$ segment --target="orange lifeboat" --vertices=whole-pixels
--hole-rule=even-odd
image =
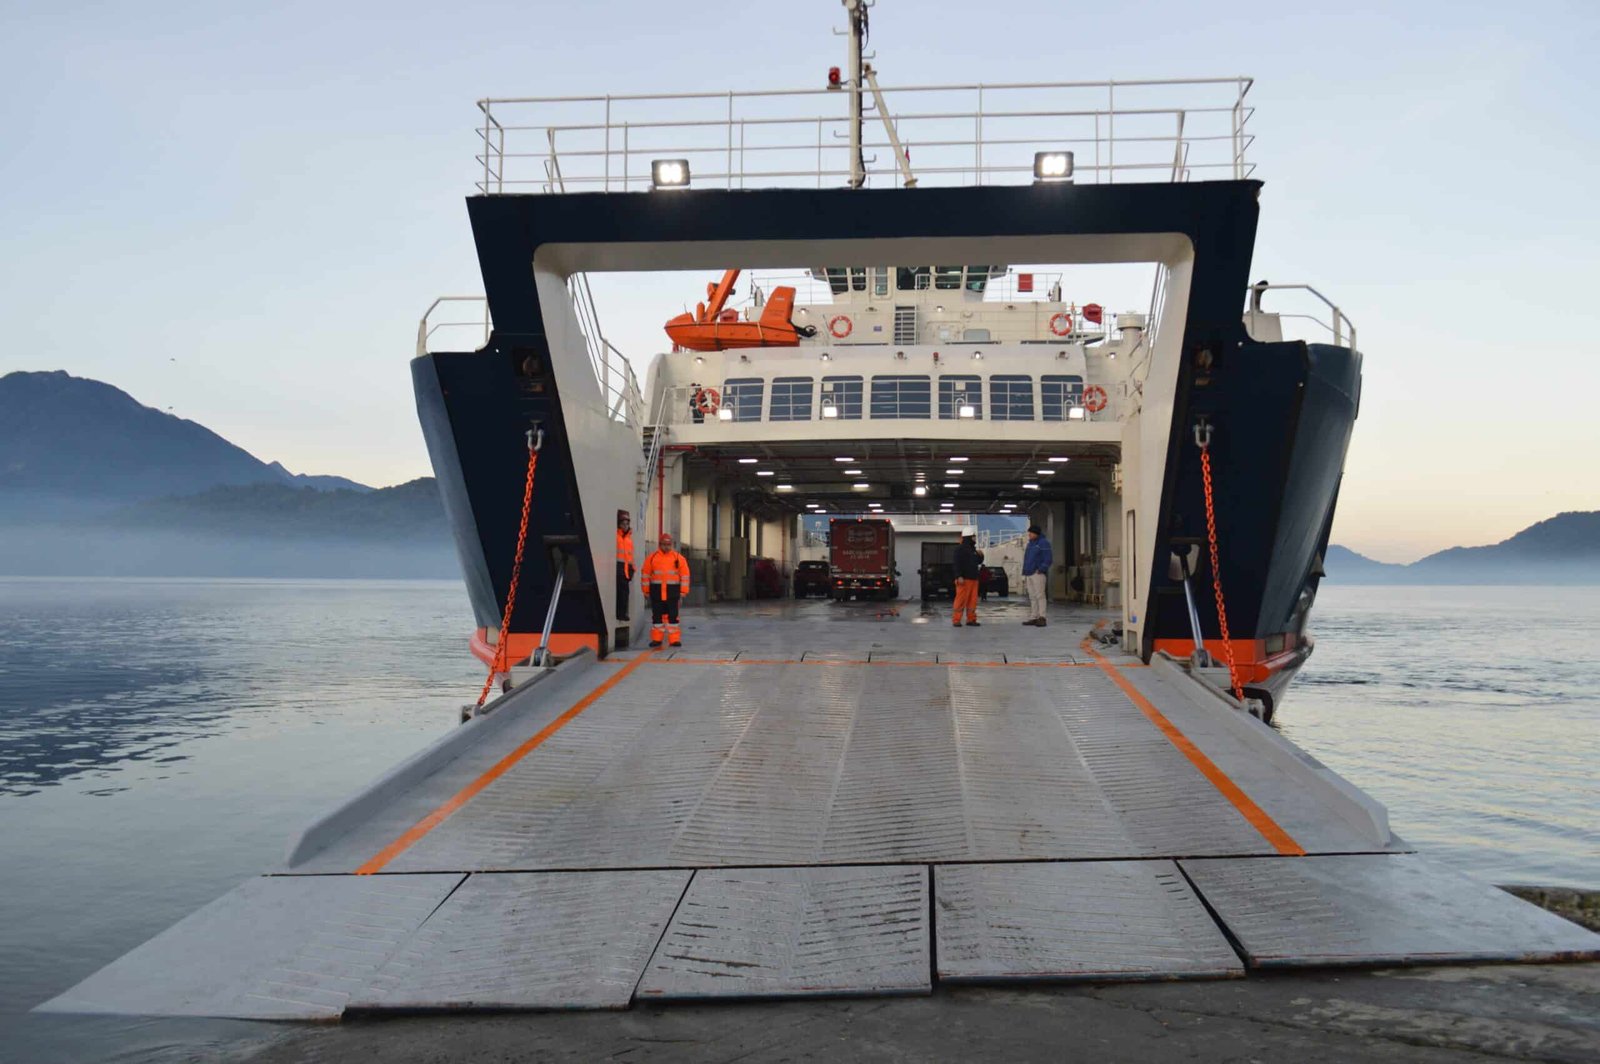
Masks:
[[[665,331],[678,348],[696,351],[715,351],[742,348],[797,346],[802,335],[814,335],[815,326],[794,326],[791,320],[795,295],[794,287],[782,286],[773,289],[757,321],[741,321],[737,311],[724,308],[741,270],[731,269],[726,271],[720,283],[706,285],[708,302],[697,304],[695,311],[674,317],[665,324]]]

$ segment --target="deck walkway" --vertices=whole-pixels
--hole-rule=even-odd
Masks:
[[[303,834],[282,870],[247,883],[45,1006],[57,1010],[290,1018],[335,1017],[349,1010],[627,1007],[632,1001],[928,993],[936,982],[1225,978],[1268,967],[1600,956],[1600,937],[1423,859],[1390,835],[1383,809],[1280,737],[1170,668],[1091,649],[1084,639],[1095,613],[1056,607],[1046,629],[1025,627],[1017,601],[985,603],[982,627],[952,628],[946,608],[823,602],[754,604],[687,610],[683,648],[571,661],[506,696],[496,708],[366,790]]]

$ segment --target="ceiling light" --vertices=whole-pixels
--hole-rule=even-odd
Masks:
[[[858,468],[853,468],[844,470],[844,474],[854,476],[863,475],[863,470]]]
[[[1070,461],[1070,458],[1065,456],[1052,456],[1047,459],[1051,463],[1064,463]]]
[[[964,475],[964,470],[957,468],[950,468],[946,470],[946,475]]]
[[[741,464],[756,464],[759,460],[758,458],[750,457],[743,458],[739,458],[738,461]]]
[[[952,456],[947,460],[952,463],[963,463],[970,460],[967,456]]]
[[[835,457],[834,461],[841,463],[852,463],[856,461],[853,457]]]
[[[958,489],[960,486],[959,482],[948,482],[944,483],[943,487],[947,489]]]
[[[870,485],[866,482],[858,482],[853,484],[852,485],[852,489],[858,491],[867,490]]]
[[[981,351],[974,351],[972,356],[973,360],[982,360],[984,356]]]
[[[925,485],[918,485],[913,488],[913,494],[919,497],[927,495],[927,489]]]
[[[689,162],[685,159],[660,159],[651,161],[652,187],[657,188],[680,188],[688,186],[690,182]]]
[[[757,476],[767,477],[774,476],[776,472],[769,470],[757,470],[756,473]]]
[[[1055,475],[1056,470],[1049,468],[1036,469],[1036,475]]]
[[[1023,489],[1030,490],[1039,490],[1039,483],[1025,483],[1021,485]]]
[[[779,484],[775,486],[777,491],[783,492],[792,491],[793,489],[793,484]]]

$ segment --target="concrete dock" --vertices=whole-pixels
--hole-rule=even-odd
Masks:
[[[1095,616],[1057,607],[1047,629],[1023,627],[1020,603],[988,603],[982,627],[952,627],[947,611],[900,604],[774,602],[688,611],[682,649],[577,658],[526,679],[494,708],[357,794],[297,838],[283,868],[249,881],[43,1007],[52,1011],[320,1019],[419,1011],[624,1009],[649,1002],[953,995],[964,984],[1153,982],[1238,979],[1286,970],[1600,957],[1600,937],[1429,860],[1392,835],[1383,808],[1278,735],[1161,660],[1148,666],[1085,641]]]

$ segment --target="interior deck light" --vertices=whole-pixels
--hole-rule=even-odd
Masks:
[[[947,460],[953,463],[963,463],[971,460],[966,456],[952,456]]]
[[[1074,161],[1074,153],[1070,151],[1064,152],[1036,152],[1034,158],[1034,178],[1036,182],[1063,182],[1072,180]]]
[[[1024,483],[1021,488],[1028,490],[1039,490],[1040,485],[1037,483]]]
[[[869,484],[865,482],[857,482],[852,485],[853,490],[862,491],[869,489]]]
[[[841,456],[833,458],[838,463],[852,463],[856,461],[856,458],[845,456]]]
[[[652,186],[657,189],[687,187],[690,182],[690,169],[687,159],[660,159],[651,161],[651,170]]]
[[[956,489],[960,487],[959,482],[948,482],[943,485],[945,489]]]
[[[1064,456],[1052,456],[1047,459],[1051,463],[1065,463],[1070,461],[1070,457]]]
[[[775,475],[775,471],[769,470],[757,470],[755,475],[762,477],[769,477]]]
[[[963,475],[965,470],[959,468],[948,468],[946,471],[946,476]]]
[[[926,496],[927,492],[927,487],[922,484],[918,484],[913,489],[913,494],[919,497]]]
[[[793,484],[779,484],[775,486],[776,491],[783,492],[793,491]]]
[[[863,474],[863,470],[858,468],[851,468],[844,471],[845,475],[858,476]]]
[[[1069,420],[1084,420],[1086,417],[1086,409],[1081,406],[1073,406],[1069,408],[1068,414]]]
[[[750,457],[745,457],[737,459],[740,464],[756,464],[759,460],[758,458]]]

